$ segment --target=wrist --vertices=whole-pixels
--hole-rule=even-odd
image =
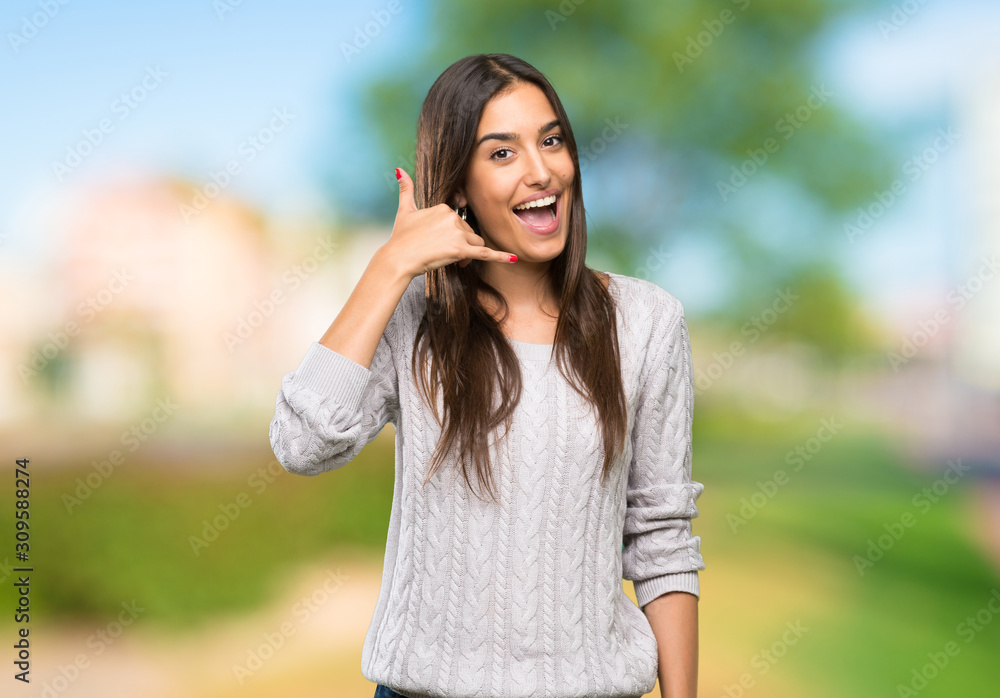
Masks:
[[[392,285],[400,284],[406,286],[417,275],[405,266],[404,261],[399,258],[391,244],[387,243],[377,249],[369,265],[376,268],[383,277]]]

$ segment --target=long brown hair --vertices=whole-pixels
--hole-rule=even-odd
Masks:
[[[576,142],[562,103],[544,75],[525,61],[506,54],[478,54],[456,61],[437,78],[426,97],[418,120],[415,175],[415,202],[420,209],[451,202],[456,192],[464,182],[481,116],[489,100],[524,83],[533,83],[544,92],[557,115],[574,167],[568,237],[564,251],[549,264],[549,279],[559,299],[559,314],[553,348],[559,369],[579,394],[596,407],[602,428],[605,455],[601,481],[605,481],[613,463],[625,445],[627,426],[627,404],[622,382],[614,300],[596,272],[585,266],[587,234]],[[482,261],[472,260],[465,268],[453,263],[425,273],[426,311],[418,327],[414,345],[413,372],[419,379],[422,396],[433,410],[442,431],[427,477],[428,481],[458,440],[462,474],[471,490],[467,465],[470,455],[479,479],[495,497],[487,436],[503,423],[506,433],[521,395],[522,381],[518,359],[493,316],[480,304],[480,292],[494,299],[506,317],[509,309],[503,295],[481,278]],[[473,210],[468,209],[467,222],[477,234],[482,235]],[[437,393],[441,388],[445,417],[437,415]],[[425,375],[428,359],[436,382]]]

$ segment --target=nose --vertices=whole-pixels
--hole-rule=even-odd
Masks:
[[[530,185],[540,185],[543,189],[548,185],[551,180],[552,176],[548,163],[544,154],[536,149],[527,151],[525,176],[526,182]]]

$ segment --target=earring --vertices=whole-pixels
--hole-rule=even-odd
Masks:
[[[461,216],[462,220],[465,221],[466,217],[467,207],[462,207]],[[459,207],[456,206],[456,207],[455,211],[458,216],[459,214]]]

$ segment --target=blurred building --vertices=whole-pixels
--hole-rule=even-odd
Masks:
[[[15,286],[18,302],[3,311],[9,328],[0,341],[0,357],[8,371],[1,376],[0,420],[7,423],[66,415],[75,424],[136,420],[153,410],[159,400],[177,404],[177,416],[192,425],[272,412],[282,373],[295,367],[309,346],[332,322],[375,250],[388,239],[388,229],[374,229],[336,238],[330,226],[319,223],[286,225],[267,220],[248,206],[226,196],[196,201],[193,186],[175,181],[109,183],[51,203],[56,242],[46,269],[3,276],[3,283]]]
[[[970,189],[965,194],[973,209],[975,237],[971,256],[973,260],[959,280],[970,297],[968,304],[958,315],[954,350],[955,369],[968,384],[1000,391],[1000,199],[997,195],[1000,190],[1000,61],[991,65],[981,65],[964,84],[958,95],[959,113],[958,130],[962,133],[968,155]]]
[[[957,197],[957,208],[968,213],[969,229],[948,231],[957,252],[951,282],[943,298],[928,306],[943,314],[944,322],[937,323],[934,316],[925,311],[923,320],[928,328],[940,327],[930,352],[921,348],[922,360],[911,362],[896,382],[891,407],[910,427],[906,446],[925,461],[940,464],[959,457],[984,477],[1000,477],[1000,201],[995,194],[1000,188],[1000,62],[980,64],[963,75],[953,94],[954,117],[953,126],[961,139],[957,163],[968,186],[952,193]]]

